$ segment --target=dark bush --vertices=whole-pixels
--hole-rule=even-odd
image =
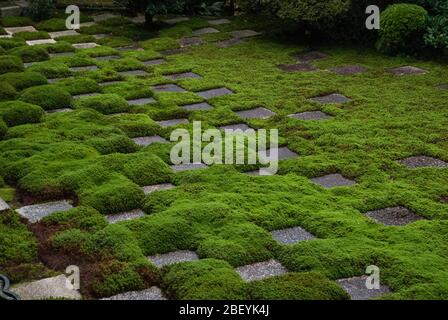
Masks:
[[[23,62],[20,58],[16,56],[7,55],[5,56],[0,56],[0,74],[2,74],[10,72],[20,72],[24,70]]]
[[[47,79],[39,73],[35,72],[30,72],[26,72],[16,73],[7,73],[0,76],[0,82],[7,82],[17,90],[22,90],[34,86],[42,85],[48,83]]]
[[[58,86],[50,85],[43,85],[25,89],[21,94],[19,98],[22,101],[35,104],[40,106],[46,110],[50,110],[70,107],[71,105],[72,98],[68,91],[64,90]]]
[[[0,82],[0,101],[14,100],[16,98],[17,94],[17,92],[13,86],[6,82]]]
[[[24,61],[22,62],[37,62],[41,61],[48,60],[50,57],[48,53],[44,48],[37,46],[21,46],[23,47],[19,47],[11,49],[7,52],[10,54],[18,56]]]
[[[26,12],[26,14],[36,21],[47,19],[51,16],[55,7],[55,1],[53,0],[31,0]]]
[[[8,130],[8,128],[5,122],[1,119],[0,120],[0,139],[4,139],[3,138],[6,134]],[[4,184],[3,178],[0,177],[0,186],[1,188]]]
[[[41,120],[44,113],[43,109],[39,106],[19,101],[12,101],[8,102],[0,102],[0,115],[9,127],[29,123],[37,123]]]

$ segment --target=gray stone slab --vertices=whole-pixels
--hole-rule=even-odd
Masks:
[[[407,208],[398,206],[399,207],[390,207],[382,209],[366,212],[365,215],[374,220],[385,225],[392,226],[403,226],[416,221],[425,219],[423,217],[419,216],[412,212]]]
[[[205,164],[201,163],[193,163],[189,164],[185,164],[173,165],[171,167],[173,171],[178,172],[192,170],[196,170],[208,168],[209,167]]]
[[[158,93],[163,92],[176,92],[180,93],[182,92],[186,92],[186,90],[179,86],[175,84],[165,84],[161,85],[153,86],[152,89],[153,91]]]
[[[218,19],[208,20],[208,22],[210,25],[214,25],[214,26],[218,25],[229,24],[231,21],[229,19],[221,18],[222,19]]]
[[[169,142],[165,139],[157,135],[152,136],[138,137],[132,139],[137,145],[142,146],[146,146],[150,145],[154,143],[167,143]]]
[[[141,105],[152,104],[157,102],[154,98],[150,97],[148,98],[142,98],[130,100],[128,100],[128,104],[133,106],[136,105]]]
[[[201,76],[193,72],[184,72],[182,73],[176,73],[174,74],[164,75],[167,79],[174,80],[184,79],[195,78],[202,78]]]
[[[64,275],[61,275],[54,277],[26,283],[16,285],[11,287],[11,291],[19,296],[21,300],[43,300],[55,298],[56,299],[62,299],[79,300],[82,298],[80,293],[76,290],[73,290],[67,287],[67,277]]]
[[[251,30],[245,29],[247,30],[238,30],[230,32],[230,34],[232,37],[241,39],[242,38],[246,38],[253,37],[261,35],[261,34],[262,33]]]
[[[325,113],[321,111],[313,111],[309,112],[305,112],[288,115],[288,117],[301,120],[324,120],[332,118],[332,117]]]
[[[17,33],[24,32],[37,32],[37,30],[32,26],[21,26],[19,27],[5,27],[4,29],[8,34],[12,34],[12,35]]]
[[[0,212],[2,212],[10,209],[10,207],[1,197],[0,199]]]
[[[340,94],[335,93],[327,95],[315,97],[310,99],[321,104],[327,104],[334,103],[332,104],[341,103],[346,103],[351,101],[352,100]]]
[[[287,65],[283,64],[284,65],[279,65],[278,68],[286,72],[306,72],[318,70],[317,68],[308,63],[299,63],[295,64],[291,64]]]
[[[73,47],[77,49],[87,49],[94,48],[99,46],[98,44],[94,42],[89,42],[91,43],[82,43],[72,44]]]
[[[164,55],[162,56],[167,56],[181,54],[187,52],[187,49],[185,48],[178,48],[176,49],[171,49],[160,51],[160,54]]]
[[[61,37],[70,36],[75,36],[80,35],[79,33],[74,30],[62,30],[64,31],[50,32],[49,31],[49,35],[52,39],[56,39]]]
[[[77,99],[89,97],[93,97],[101,95],[101,93],[84,93],[86,94],[81,94],[75,95],[74,94],[73,99]]]
[[[203,28],[195,30],[191,33],[195,36],[205,35],[206,34],[219,33],[220,31],[214,28],[210,27],[205,27],[207,28]]]
[[[386,69],[387,72],[397,76],[408,75],[414,75],[423,74],[427,73],[427,71],[423,69],[417,67],[411,66],[404,66],[402,67]]]
[[[210,99],[217,97],[218,97],[229,94],[233,94],[234,93],[230,90],[226,88],[215,88],[217,89],[204,90],[206,91],[197,92],[198,95],[207,100]]]
[[[418,168],[427,167],[440,168],[444,168],[448,167],[448,163],[439,159],[434,158],[426,156],[413,156],[397,161],[401,164],[408,167],[409,168]]]
[[[175,188],[176,186],[170,183],[165,183],[163,184],[159,184],[155,185],[145,186],[144,185],[143,190],[145,194],[146,195],[159,191],[167,190]]]
[[[49,54],[51,58],[65,57],[70,56],[72,56],[76,53],[74,52],[61,52],[59,53],[51,53]]]
[[[26,44],[30,46],[40,45],[45,44],[54,44],[57,42],[53,39],[40,39],[36,40],[32,40],[26,41]]]
[[[125,81],[121,81],[117,80],[118,81],[108,81],[100,83],[98,84],[101,86],[107,86],[112,85],[125,83],[123,82]]]
[[[52,214],[56,212],[61,212],[69,210],[73,208],[71,201],[67,200],[63,200],[59,201],[56,201],[38,204],[21,207],[21,208],[16,210],[20,215],[28,220],[32,223],[38,222],[43,218]]]
[[[277,114],[263,107],[259,107],[254,109],[239,111],[235,113],[240,117],[244,119],[266,119],[276,115]]]
[[[73,109],[69,108],[61,108],[60,109],[56,109],[45,111],[49,114],[58,113],[65,113],[74,111]]]
[[[356,184],[356,182],[352,180],[350,180],[344,177],[340,174],[331,174],[311,179],[312,182],[321,186],[325,188],[329,188],[343,186],[351,186]]]
[[[221,48],[226,48],[242,43],[246,42],[245,41],[244,39],[234,38],[231,39],[223,40],[216,43],[217,46]]]
[[[298,157],[298,154],[290,150],[286,147],[281,147],[277,148],[274,148],[266,150],[266,152],[262,151],[259,151],[259,157],[262,159],[269,160],[267,159],[276,160],[283,160],[291,158],[295,158]]]
[[[143,70],[130,70],[128,71],[124,71],[118,72],[120,75],[125,76],[146,76],[150,74]]]
[[[184,105],[180,107],[188,111],[208,110],[213,109],[213,106],[205,102],[201,103],[200,103],[185,105]]]
[[[138,44],[133,44],[131,45],[130,45],[119,47],[114,48],[119,51],[144,51],[143,47],[142,49]]]
[[[236,268],[236,271],[241,277],[244,281],[249,282],[257,280],[261,280],[267,278],[276,276],[280,276],[287,273],[287,269],[279,262],[273,259],[272,260],[257,263]]]
[[[158,65],[166,63],[166,60],[161,58],[159,59],[155,59],[144,61],[142,63],[147,66],[150,65]]]
[[[188,38],[183,38],[178,40],[179,45],[182,47],[187,47],[201,45],[205,43],[206,42],[202,39],[197,37],[186,37]]]
[[[103,61],[109,61],[121,59],[121,56],[119,55],[109,55],[107,56],[103,56],[95,57],[96,60]]]
[[[70,79],[72,77],[67,77],[63,78],[58,78],[48,79],[48,83],[50,83],[50,84],[58,82],[66,79]]]
[[[187,124],[189,123],[188,119],[182,118],[180,119],[173,119],[160,121],[156,122],[161,126],[167,128],[165,127],[175,126],[181,124]]]
[[[321,52],[317,51],[310,51],[308,52],[303,52],[295,54],[294,57],[295,58],[300,61],[305,63],[317,60],[323,59],[327,57],[327,55]]]
[[[189,21],[189,18],[187,17],[175,17],[177,18],[166,19],[168,20],[163,20],[165,23],[170,24],[176,24],[182,22]]]
[[[23,64],[25,68],[28,68],[32,66],[41,63],[39,62],[27,62]]]
[[[219,129],[224,130],[239,130],[237,129],[244,131],[251,129],[247,124],[241,123],[239,124],[235,124],[223,126],[220,126]]]
[[[90,71],[94,71],[99,69],[98,66],[94,65],[91,65],[87,66],[72,67],[68,68],[72,71],[77,72]]]
[[[138,301],[161,300],[167,300],[160,288],[153,286],[151,288],[139,291],[133,291],[120,294],[108,298],[104,298],[100,300],[110,300],[133,301]]]
[[[302,228],[300,227],[296,227],[292,228],[288,228],[286,229],[276,230],[271,232],[272,236],[275,240],[281,244],[289,245],[304,241],[315,239],[313,235]]]
[[[107,215],[106,218],[109,223],[112,224],[123,221],[126,221],[140,218],[146,215],[145,214],[141,209],[136,209],[131,211],[115,214]]]
[[[350,296],[352,300],[367,300],[373,298],[377,298],[382,296],[391,292],[390,288],[385,285],[381,284],[379,289],[368,289],[366,285],[367,276],[360,276],[362,277],[357,277],[342,279],[337,280],[337,282]]]
[[[185,262],[194,261],[199,259],[198,255],[195,252],[191,251],[183,250],[178,250],[180,251],[176,251],[164,254],[160,254],[148,257],[149,260],[159,268],[160,268],[167,265],[171,265],[177,263]]]
[[[368,71],[368,69],[362,66],[358,65],[349,65],[345,66],[332,68],[329,70],[340,75],[348,75],[364,73]]]
[[[253,176],[269,176],[273,175],[272,172],[265,168],[259,168],[261,169],[245,172],[246,175]]]
[[[448,84],[441,84],[435,87],[438,89],[443,90],[448,90]]]
[[[121,17],[121,15],[117,15],[112,13],[101,13],[103,14],[94,15],[93,18],[95,22],[99,22],[107,20],[113,18]]]

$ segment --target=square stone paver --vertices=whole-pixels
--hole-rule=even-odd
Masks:
[[[194,252],[192,251],[182,250],[178,250],[180,251],[176,251],[164,254],[160,254],[148,257],[149,260],[153,263],[159,268],[160,268],[167,265],[184,262],[194,261],[199,259],[198,255]]]
[[[55,83],[66,79],[68,79],[72,77],[68,77],[64,78],[58,78],[48,79],[48,83],[53,84],[51,83]]]
[[[167,79],[174,80],[184,79],[193,78],[202,78],[201,76],[193,72],[184,72],[182,73],[178,73],[166,75],[164,75]]]
[[[76,36],[80,34],[74,30],[63,30],[65,31],[49,32],[49,36],[53,39],[56,39],[60,37],[71,36]]]
[[[217,46],[221,48],[226,48],[242,43],[246,42],[245,41],[244,39],[234,38],[231,39],[223,40],[216,43]]]
[[[64,275],[60,275],[55,277],[42,279],[37,281],[29,282],[16,285],[11,287],[11,291],[19,296],[21,300],[45,300],[53,298],[65,299],[74,300],[79,300],[82,298],[80,293],[76,290],[72,290],[66,287],[67,277]]]
[[[327,104],[334,103],[332,104],[341,103],[346,103],[351,101],[352,100],[340,94],[335,93],[327,95],[315,97],[310,99],[321,104]]]
[[[441,84],[435,87],[438,89],[443,90],[448,90],[448,84]]]
[[[321,186],[325,188],[329,188],[343,186],[351,186],[356,184],[356,182],[352,180],[350,180],[344,177],[340,174],[330,174],[321,177],[313,178],[311,180],[312,182]]]
[[[166,60],[161,58],[159,59],[155,59],[144,61],[142,63],[147,66],[150,65],[158,65],[166,63]]]
[[[267,160],[271,159],[272,160],[281,160],[298,157],[298,154],[290,150],[286,147],[278,147],[280,148],[275,148],[266,150],[266,152],[264,151],[259,151],[258,153],[260,158]]]
[[[409,168],[418,168],[427,167],[440,168],[444,168],[448,167],[448,163],[439,159],[434,158],[426,156],[413,156],[397,161],[401,164]]]
[[[234,31],[230,32],[230,35],[235,38],[246,38],[253,37],[261,35],[261,34],[262,33],[251,30],[236,30],[238,31]]]
[[[69,108],[62,108],[58,109],[55,109],[46,111],[46,113],[50,114],[57,113],[65,113],[74,111],[73,109]]]
[[[121,59],[121,56],[119,55],[109,55],[107,56],[101,56],[95,57],[96,60],[103,61],[109,61]]]
[[[132,45],[128,45],[119,47],[115,47],[116,50],[121,51],[143,51],[145,50],[138,45],[140,44],[130,44]]]
[[[6,211],[6,210],[10,209],[9,205],[1,198],[0,199],[0,212]]]
[[[179,38],[178,42],[181,47],[187,47],[201,45],[205,43],[206,42],[202,39],[197,37],[188,37],[180,39]]]
[[[17,33],[24,32],[37,32],[37,30],[32,26],[23,26],[19,27],[7,27],[3,29],[9,34],[13,34],[12,35]]]
[[[171,49],[160,51],[160,52],[163,56],[167,56],[181,54],[187,52],[187,49],[185,48],[179,48],[175,49]]]
[[[151,194],[151,193],[159,191],[167,190],[175,188],[176,186],[170,183],[165,183],[163,184],[159,184],[155,185],[145,186],[143,188],[145,195]]]
[[[201,103],[200,103],[185,105],[181,106],[181,108],[182,108],[189,111],[208,110],[213,109],[213,107],[209,104],[205,102]]]
[[[321,52],[317,51],[311,51],[307,52],[304,52],[295,54],[294,57],[295,58],[300,61],[305,63],[326,58],[328,56],[327,55]]]
[[[324,120],[332,118],[332,117],[325,113],[321,111],[313,111],[309,112],[305,112],[288,115],[288,117],[301,120]]]
[[[402,66],[404,67],[392,68],[386,70],[387,72],[398,76],[407,75],[423,74],[427,73],[427,71],[423,69],[417,67],[411,66]]]
[[[270,277],[279,276],[287,273],[287,269],[279,262],[273,259],[272,260],[257,263],[236,268],[236,271],[241,277],[244,281],[248,282],[256,280],[261,280]]]
[[[181,124],[187,124],[189,123],[188,119],[182,118],[180,119],[173,119],[160,121],[156,122],[161,126],[166,128],[167,127],[173,126]]]
[[[94,48],[100,46],[96,43],[92,42],[90,43],[82,43],[72,44],[73,47],[77,49],[87,49]]]
[[[368,71],[368,69],[362,66],[358,65],[349,65],[345,66],[333,68],[332,68],[329,70],[340,75],[350,75],[355,74],[364,73]]]
[[[223,18],[221,19],[208,20],[208,22],[210,25],[214,25],[214,26],[218,25],[229,24],[231,21],[228,19]]]
[[[164,21],[165,23],[170,24],[176,24],[182,22],[189,21],[189,18],[187,17],[175,17],[177,18],[173,18],[165,20]]]
[[[209,167],[205,164],[201,163],[189,163],[191,164],[186,164],[172,165],[171,167],[173,171],[178,172],[191,170],[195,170],[208,168]]]
[[[382,224],[390,226],[403,226],[408,224],[420,220],[425,219],[415,214],[408,209],[407,208],[398,206],[399,207],[392,207],[371,211],[365,213],[365,215]]]
[[[101,95],[101,93],[87,93],[85,94],[81,94],[75,95],[74,94],[73,99],[79,99],[89,97],[93,97]]]
[[[284,65],[279,65],[278,68],[286,72],[304,72],[313,71],[317,70],[317,68],[308,63],[299,63],[297,64],[292,64],[288,65],[282,64]]]
[[[213,98],[233,93],[232,91],[226,88],[215,88],[217,89],[204,90],[206,91],[197,92],[198,95],[207,100]]]
[[[49,54],[51,58],[63,57],[72,56],[76,53],[75,52],[71,52],[71,51],[69,52],[65,52],[55,53],[51,53]]]
[[[278,242],[282,244],[288,245],[297,243],[303,241],[315,239],[313,235],[302,228],[300,227],[293,227],[295,228],[290,228],[272,231],[271,233],[273,238]]]
[[[107,81],[99,83],[100,86],[107,86],[111,85],[122,84],[123,82],[124,81],[117,80],[115,81]]]
[[[210,27],[205,27],[207,28],[203,28],[195,30],[194,30],[192,34],[195,36],[198,36],[208,34],[215,33],[219,33],[220,31],[214,28]]]
[[[246,110],[235,112],[239,115],[238,116],[244,119],[266,119],[276,115],[277,114],[263,107],[259,107],[250,110]]]
[[[238,123],[240,124],[234,124],[230,125],[220,126],[219,129],[224,130],[240,130],[245,131],[251,129],[247,124],[243,123]]]
[[[367,289],[366,284],[367,276],[362,276],[360,277],[356,277],[344,279],[337,280],[337,282],[350,296],[352,300],[367,300],[372,298],[376,298],[386,294],[391,293],[390,288],[385,285],[381,284],[379,289]]]
[[[30,46],[40,45],[45,44],[54,44],[57,42],[53,39],[42,39],[38,40],[32,40],[26,41],[26,44]]]
[[[16,210],[20,215],[28,220],[32,223],[38,222],[43,218],[52,214],[56,212],[61,212],[69,210],[73,208],[71,201],[67,200],[63,200],[59,201],[56,201],[38,204],[26,206],[20,208]]]
[[[118,222],[131,220],[143,217],[146,214],[140,209],[131,210],[131,211],[115,214],[111,214],[106,216],[107,221],[111,224],[117,223]]]
[[[158,93],[165,92],[176,92],[180,93],[182,92],[186,92],[186,90],[179,86],[175,84],[165,84],[161,85],[153,86],[152,89],[153,91]]]
[[[89,65],[91,66],[87,66],[71,67],[69,68],[70,70],[75,72],[88,71],[94,71],[99,69],[98,66],[94,65]]]
[[[146,71],[142,70],[127,70],[129,71],[124,71],[118,72],[120,75],[125,76],[146,76],[149,74]]]
[[[103,300],[110,300],[133,301],[138,301],[161,300],[167,300],[160,288],[153,286],[151,288],[139,291],[132,291],[120,294],[106,298],[100,299]]]
[[[146,146],[150,145],[154,143],[167,143],[169,142],[165,139],[157,135],[152,136],[138,137],[132,139],[137,145],[142,146]]]
[[[136,105],[141,105],[152,104],[157,102],[154,98],[150,97],[148,98],[142,98],[130,100],[127,101],[129,105],[133,106]]]

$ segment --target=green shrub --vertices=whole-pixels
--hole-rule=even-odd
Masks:
[[[421,49],[423,44],[423,34],[427,26],[428,18],[428,14],[426,10],[418,5],[410,4],[396,4],[388,7],[381,15],[381,28],[379,32],[380,37],[377,43],[378,50],[385,53],[398,53],[402,52],[409,53],[414,53]]]
[[[48,53],[44,48],[37,46],[22,46],[24,47],[19,47],[11,49],[7,52],[10,54],[16,55],[20,57],[23,61],[24,62],[37,62],[47,60],[49,60],[50,57]]]
[[[130,107],[126,100],[118,95],[114,94],[101,94],[103,95],[82,98],[75,102],[75,108],[91,108],[100,112],[104,114],[111,114],[129,111]]]
[[[14,100],[16,97],[17,96],[17,92],[13,86],[6,82],[0,82],[0,101]]]
[[[31,0],[26,12],[28,16],[30,16],[33,20],[38,21],[42,20],[47,19],[52,15],[53,11],[55,8],[55,1],[53,0]]]
[[[21,94],[19,98],[22,101],[35,104],[41,106],[45,110],[50,110],[70,107],[71,105],[72,98],[69,92],[57,86],[51,85],[44,85],[25,89]]]
[[[446,16],[440,15],[429,18],[428,28],[424,36],[425,44],[436,49],[448,49],[448,13]]]
[[[351,0],[329,0],[325,1],[305,0],[284,0],[279,3],[279,9],[278,14],[281,18],[288,19],[292,19],[298,21],[303,21],[327,23],[336,19],[342,14],[349,10],[351,2]],[[272,0],[271,2],[275,4]]]
[[[0,76],[0,82],[7,82],[17,90],[22,90],[34,86],[42,85],[48,83],[47,79],[39,73],[35,72],[31,72],[25,71],[27,72],[15,73],[7,73]]]
[[[20,72],[24,70],[23,62],[22,62],[20,58],[16,56],[7,55],[5,56],[0,56],[0,74],[2,74],[10,72]]]
[[[107,37],[97,40],[97,43],[104,46],[115,47],[120,47],[129,46],[133,44],[133,42],[132,40],[125,37]]]
[[[1,25],[5,26],[6,27],[12,27],[27,26],[31,26],[33,25],[33,21],[29,18],[28,17],[16,16],[10,16],[8,17],[2,17],[2,19],[0,21]]]
[[[26,41],[32,40],[49,39],[50,37],[50,36],[47,32],[43,31],[39,31],[37,32],[21,32],[14,34],[14,37],[17,38],[22,39]]]
[[[3,139],[6,134],[8,130],[8,128],[5,122],[1,119],[0,120],[0,139]],[[0,183],[0,187],[2,187],[4,186],[4,182],[2,177]]]
[[[40,121],[44,114],[44,112],[42,108],[36,105],[31,104],[19,101],[12,101],[8,102],[0,102],[0,115],[8,126],[14,126],[29,123],[36,123]]]

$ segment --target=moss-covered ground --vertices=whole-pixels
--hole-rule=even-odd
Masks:
[[[208,26],[207,20],[198,18],[162,29],[157,35],[123,18],[114,18],[80,30],[82,35],[59,40],[57,44],[29,47],[23,42],[34,35],[18,34],[11,39],[0,39],[0,138],[0,196],[14,206],[64,198],[72,198],[78,207],[68,212],[55,214],[40,222],[33,235],[13,211],[0,214],[0,271],[17,281],[33,279],[51,271],[44,270],[41,259],[48,268],[65,269],[53,258],[59,254],[72,263],[87,267],[91,274],[81,283],[86,297],[96,298],[158,285],[173,299],[348,299],[333,280],[363,275],[368,265],[377,265],[381,271],[381,280],[394,291],[386,299],[448,299],[448,204],[448,170],[437,168],[408,169],[396,161],[412,155],[425,155],[448,161],[448,92],[435,87],[448,81],[447,63],[384,56],[364,47],[319,45],[327,57],[311,63],[319,69],[311,72],[285,73],[277,65],[294,63],[293,53],[310,49],[301,43],[299,34],[293,41],[279,38],[268,22],[240,17],[228,24],[215,27],[222,33],[203,36],[206,44],[189,48],[184,53],[167,56],[165,65],[146,66],[143,61],[162,57],[160,51],[178,48],[177,39],[191,36],[192,30]],[[155,121],[177,118],[202,121],[203,128],[243,122],[234,112],[263,105],[278,114],[270,119],[245,121],[253,128],[279,129],[280,143],[297,153],[300,157],[281,161],[278,175],[260,177],[245,175],[246,167],[216,165],[204,170],[173,173],[169,167],[170,144],[154,144],[144,148],[134,145],[132,138],[157,134],[169,140],[171,128],[162,128]],[[285,276],[246,284],[235,271],[236,267],[274,258],[291,272]],[[402,205],[426,219],[401,227],[384,226],[368,219],[363,212]],[[195,250],[202,260],[155,269],[146,256],[180,249]],[[318,238],[289,246],[282,246],[272,239],[270,231],[299,225]],[[210,100],[213,110],[187,112],[179,106],[204,101],[193,92],[224,86],[235,93]],[[358,182],[354,186],[325,189],[312,183],[310,178],[338,172]],[[229,38],[227,31],[249,29],[265,32],[263,36],[226,48],[219,48],[214,42]],[[61,18],[39,23],[17,18],[2,21],[3,27],[34,24],[38,30],[50,32],[61,29]],[[148,216],[108,226],[103,215],[131,210],[141,207]],[[351,99],[350,103],[321,105],[309,99],[327,93],[340,93]],[[324,121],[303,121],[287,117],[291,113],[320,110],[333,117]],[[387,73],[386,68],[413,65],[429,71],[422,75],[396,76]],[[344,76],[329,72],[330,67],[359,64],[368,69],[366,73]],[[177,83],[189,92],[183,93],[153,93],[150,86],[162,83]],[[193,70],[203,78],[168,81],[162,75]],[[142,186],[170,182],[177,188],[144,195]],[[158,103],[130,107],[125,100],[154,97]],[[144,69],[149,73],[144,77],[121,77],[118,71]],[[70,45],[81,41],[102,44],[94,49],[75,49]],[[73,73],[69,67],[96,65],[99,70]],[[102,97],[87,97],[74,100],[71,96],[94,92],[104,93]],[[72,107],[74,112],[49,114],[43,110]],[[145,51],[116,49],[137,42]],[[38,256],[38,240],[44,243],[47,259]],[[94,57],[120,55],[121,60],[103,61]],[[73,76],[49,85],[45,79]],[[50,54],[68,51],[75,54],[50,58]],[[102,87],[99,82],[125,80],[120,83]],[[23,62],[43,61],[24,69]],[[43,240],[36,231],[49,230]],[[93,34],[109,34],[97,41]],[[23,265],[20,275],[12,266]],[[177,126],[191,129],[191,124]]]

